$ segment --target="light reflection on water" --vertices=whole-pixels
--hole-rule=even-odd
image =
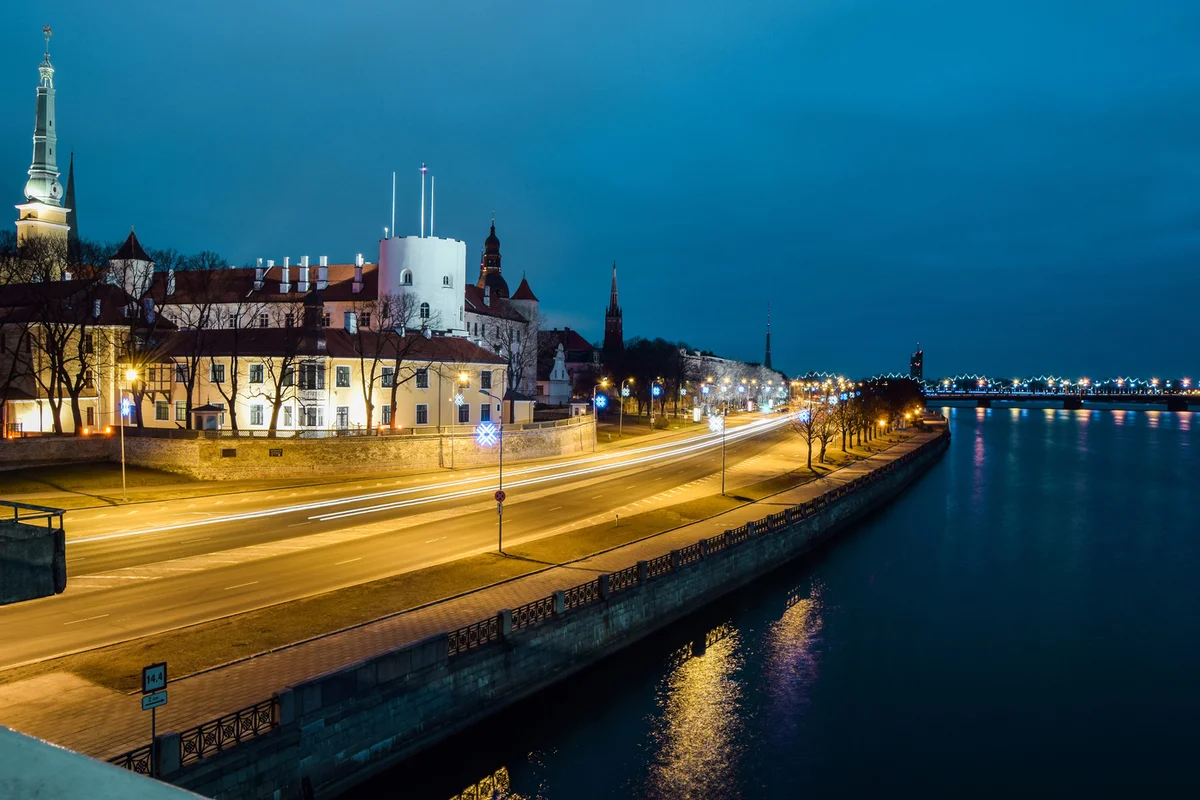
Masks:
[[[645,791],[650,797],[720,796],[722,786],[728,791],[734,786],[741,749],[739,742],[742,726],[740,707],[744,690],[736,677],[743,660],[738,648],[741,638],[736,630],[729,630],[705,649],[702,655],[678,661],[662,680],[656,692],[657,713],[651,724],[649,743],[655,754],[648,768]]]

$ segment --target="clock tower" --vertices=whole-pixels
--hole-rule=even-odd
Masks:
[[[43,62],[39,66],[39,82],[37,91],[33,157],[25,190],[26,202],[16,206],[19,212],[17,227],[18,244],[22,246],[35,240],[48,242],[62,247],[65,256],[68,231],[67,216],[69,209],[63,207],[63,189],[60,183],[55,154],[57,139],[55,124],[55,92],[53,82],[54,71],[49,54],[50,26],[43,28],[46,46]]]

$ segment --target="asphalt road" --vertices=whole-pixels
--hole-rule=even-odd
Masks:
[[[393,575],[497,548],[496,469],[471,471],[379,480],[367,479],[323,486],[140,504],[136,508],[73,510],[67,517],[68,590],[62,595],[0,608],[1,668],[114,643]],[[721,438],[703,434],[569,459],[505,467],[504,536],[508,546],[720,491]],[[765,417],[727,432],[726,469],[741,469],[750,483],[756,476],[745,465],[783,438],[787,420]]]

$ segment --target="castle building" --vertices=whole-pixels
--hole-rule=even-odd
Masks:
[[[69,208],[63,207],[63,189],[58,179],[60,174],[56,162],[57,133],[55,127],[55,92],[53,79],[55,72],[49,54],[50,26],[43,28],[46,44],[43,62],[39,66],[39,83],[37,88],[35,123],[33,137],[33,156],[25,189],[25,202],[16,206],[19,213],[16,224],[18,244],[23,246],[35,240],[48,242],[65,249],[69,232],[68,217]]]

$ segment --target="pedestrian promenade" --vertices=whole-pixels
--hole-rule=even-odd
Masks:
[[[169,704],[158,711],[158,731],[184,730],[263,700],[284,687],[441,632],[448,632],[493,615],[501,608],[513,608],[593,579],[599,574],[616,571],[812,499],[832,487],[846,483],[917,448],[935,434],[918,433],[906,441],[833,472],[820,479],[723,514],[567,564],[552,567],[500,584],[280,649],[273,652],[169,682]],[[0,724],[99,758],[107,758],[146,744],[149,739],[149,713],[140,710],[140,695],[127,695],[90,684],[71,674],[55,673],[0,687]],[[154,660],[148,648],[147,664]]]

